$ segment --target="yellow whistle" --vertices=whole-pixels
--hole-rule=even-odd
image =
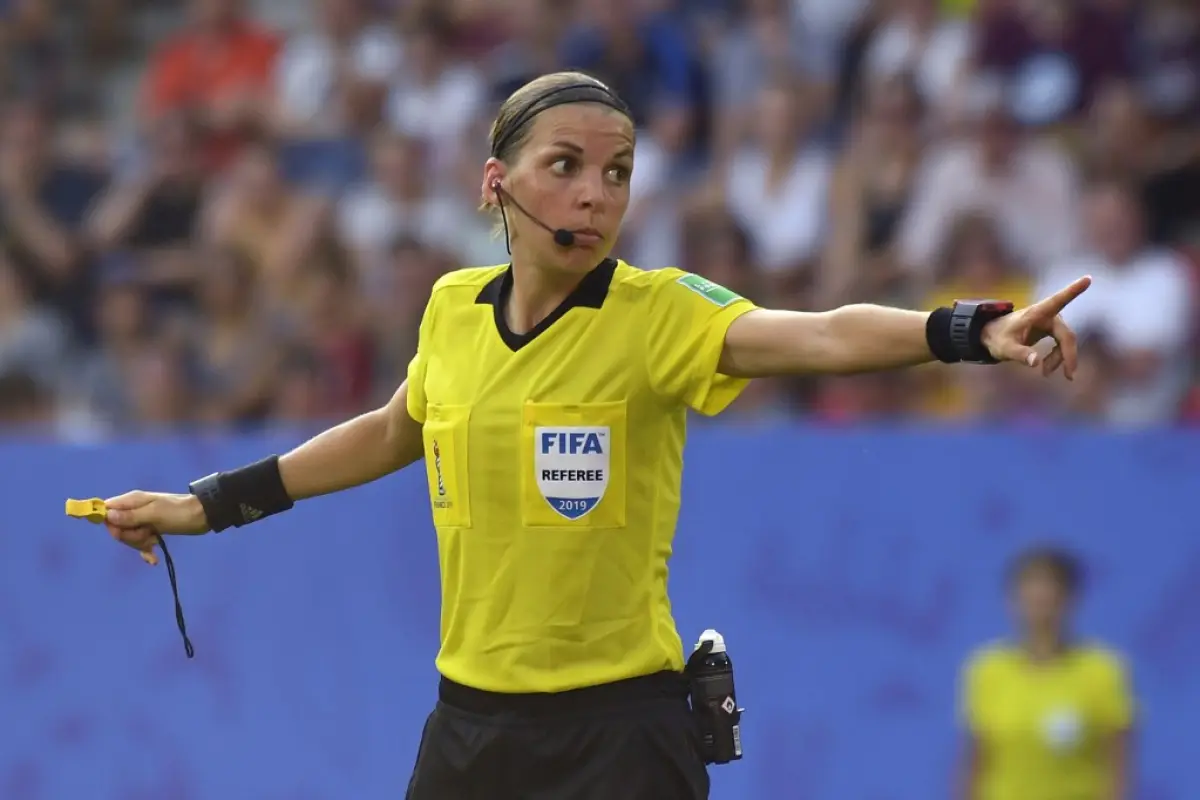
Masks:
[[[95,524],[100,524],[105,522],[107,518],[107,508],[103,499],[93,498],[88,500],[66,499],[65,512],[67,516],[86,520]],[[152,566],[157,564],[157,556],[151,551],[139,551],[139,554],[146,563]]]
[[[107,517],[107,509],[104,500],[94,498],[86,500],[67,499],[65,509],[67,516],[83,519],[96,524],[103,523]]]

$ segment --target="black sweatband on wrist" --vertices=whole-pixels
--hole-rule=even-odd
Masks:
[[[279,456],[272,456],[232,471],[216,473],[197,480],[189,486],[189,491],[198,498],[212,532],[219,532],[231,527],[240,527],[290,509],[294,504],[284,486],[278,464]]]
[[[946,364],[959,363],[962,359],[955,347],[951,333],[953,313],[953,309],[948,307],[939,307],[928,315],[925,332],[928,347],[936,359]]]
[[[999,364],[983,343],[983,331],[990,322],[1013,312],[1014,306],[1011,302],[994,300],[959,300],[950,308],[942,307],[930,313],[926,325],[926,338],[931,353],[939,360],[945,363],[967,362],[977,364]]]

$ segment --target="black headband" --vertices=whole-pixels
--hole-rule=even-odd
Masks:
[[[540,113],[555,106],[578,103],[597,103],[617,111],[632,119],[631,110],[615,93],[602,85],[584,82],[554,87],[538,95],[510,119],[512,121],[501,130],[496,131],[492,144],[492,156],[498,158],[508,144],[522,127]]]

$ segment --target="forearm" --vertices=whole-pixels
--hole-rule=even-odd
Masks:
[[[269,458],[231,471],[207,476],[193,483],[189,494],[163,495],[175,505],[166,532],[196,534],[243,525],[289,509],[295,501],[335,492],[374,481],[421,458],[423,453],[422,426],[409,416],[407,409],[407,385],[405,381],[385,407],[354,418],[320,434],[279,458]]]
[[[848,305],[826,313],[830,354],[828,358],[829,371],[842,372],[857,372],[914,366],[935,360],[927,341],[926,330],[929,313],[870,305]]]
[[[398,470],[419,459],[422,453],[419,425],[404,426],[394,423],[388,408],[381,408],[357,417],[323,432],[281,457],[279,462],[280,472],[288,495],[295,500],[328,494],[371,482]]]
[[[827,312],[815,313],[769,310],[757,310],[744,315],[730,326],[720,366],[721,373],[737,377],[755,377],[807,373],[847,374],[913,366],[935,360],[926,340],[927,313],[868,305],[848,305]]]

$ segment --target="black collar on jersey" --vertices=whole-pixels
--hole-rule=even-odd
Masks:
[[[493,157],[500,158],[509,142],[521,129],[525,124],[544,111],[560,105],[579,103],[597,103],[616,110],[632,120],[632,112],[622,99],[602,84],[581,82],[551,88],[537,95],[511,117],[511,121],[501,130],[497,130],[493,138],[491,151]]]
[[[502,341],[514,352],[527,345],[573,308],[578,307],[600,309],[605,300],[618,263],[613,259],[605,259],[585,276],[571,293],[546,317],[525,334],[517,334],[510,329],[505,316],[504,309],[512,288],[512,266],[508,268],[486,284],[477,296],[476,304],[492,305],[495,324]]]

